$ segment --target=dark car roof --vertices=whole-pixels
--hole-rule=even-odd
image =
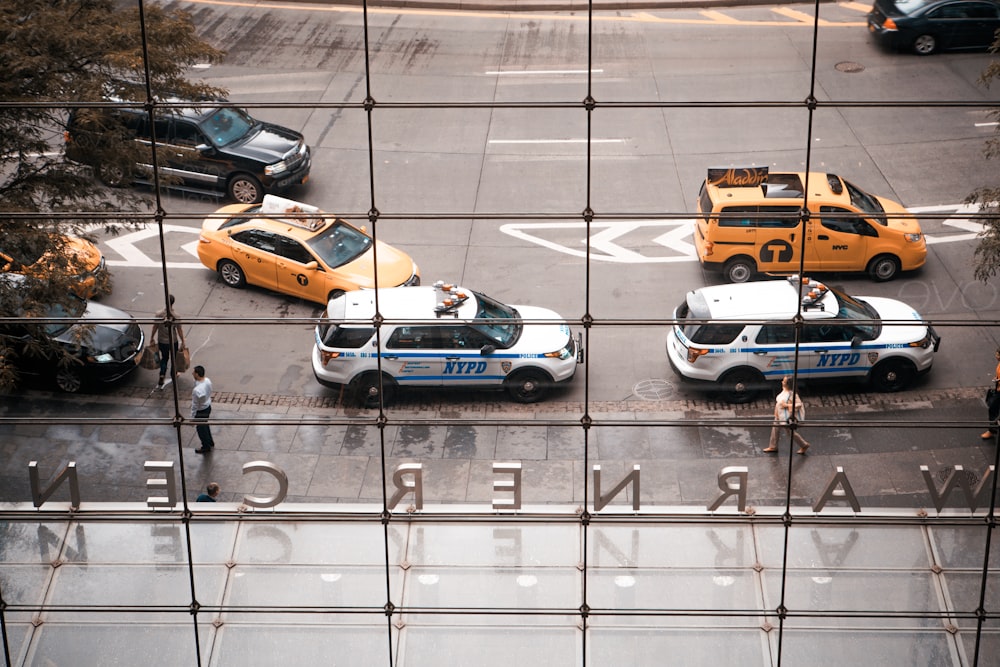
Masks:
[[[876,5],[886,16],[915,16],[923,14],[935,8],[950,4],[960,3],[967,4],[971,2],[994,5],[1000,9],[1000,0],[876,0]]]

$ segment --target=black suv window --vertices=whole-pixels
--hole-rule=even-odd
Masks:
[[[167,139],[168,143],[184,146],[193,147],[207,143],[203,135],[193,123],[178,119],[174,119],[170,126],[171,133]]]

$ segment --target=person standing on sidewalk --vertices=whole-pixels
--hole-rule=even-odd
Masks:
[[[208,422],[211,411],[211,399],[212,385],[210,380],[205,375],[204,366],[198,365],[193,368],[192,373],[195,383],[192,392],[192,399],[191,414],[193,419],[204,420],[196,425],[196,429],[201,445],[195,452],[201,454],[211,453],[215,445]]]
[[[804,407],[799,396],[792,390],[791,377],[787,376],[782,379],[782,390],[776,397],[774,413],[775,422],[770,437],[769,446],[761,451],[771,453],[777,451],[778,440],[782,430],[789,430],[794,441],[799,444],[798,454],[805,455],[810,445],[799,433],[797,429],[793,429],[789,426],[790,418],[794,414],[797,421],[802,421],[805,417]]]
[[[997,434],[998,422],[998,418],[1000,418],[1000,348],[996,348],[995,355],[997,363],[992,382],[988,390],[986,401],[988,410],[989,429],[985,432],[981,434],[981,438],[985,440],[995,438]]]
[[[150,339],[157,342],[160,359],[160,368],[157,389],[161,389],[164,387],[168,362],[171,370],[171,380],[176,379],[177,373],[174,367],[174,357],[186,346],[182,328],[178,322],[174,321],[168,325],[168,314],[173,317],[173,305],[176,298],[171,294],[168,298],[169,306],[157,312],[154,316],[156,320],[151,331]],[[170,330],[172,326],[173,332],[173,354],[171,354],[171,337]]]

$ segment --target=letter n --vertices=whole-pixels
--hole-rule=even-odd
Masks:
[[[633,484],[632,493],[632,507],[634,511],[640,510],[640,466],[635,464],[632,471],[621,480],[617,485],[606,494],[602,495],[601,490],[601,465],[593,465],[594,487],[594,511],[600,511],[617,495],[629,484]]]
[[[78,509],[81,502],[76,466],[75,461],[69,462],[44,490],[40,490],[40,480],[37,461],[29,461],[29,480],[33,504],[36,508],[41,507],[61,484],[65,481],[69,481],[71,504],[72,509]]]
[[[729,496],[737,495],[738,511],[745,513],[747,488],[748,468],[744,466],[730,466],[722,469],[718,476],[718,487],[724,492],[707,509],[711,512],[716,511]]]

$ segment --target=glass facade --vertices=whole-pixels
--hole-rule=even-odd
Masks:
[[[0,618],[7,666],[271,666],[278,664],[426,667],[449,665],[654,666],[667,665],[1000,665],[995,513],[997,448],[977,439],[986,422],[978,380],[877,395],[854,387],[804,394],[808,416],[792,426],[815,444],[808,456],[797,456],[785,429],[776,457],[761,452],[772,428],[773,396],[736,404],[680,391],[649,366],[666,367],[664,341],[676,304],[640,300],[678,247],[688,246],[697,193],[679,195],[652,176],[696,149],[741,164],[777,150],[788,164],[812,165],[819,139],[844,129],[838,115],[895,114],[903,127],[975,157],[984,137],[959,141],[920,115],[933,109],[984,115],[997,99],[963,90],[902,92],[890,101],[838,78],[816,99],[816,62],[786,77],[777,61],[739,63],[727,86],[703,86],[672,41],[652,39],[644,46],[676,67],[673,89],[655,90],[615,12],[528,14],[502,33],[501,68],[457,86],[455,62],[427,56],[423,94],[415,99],[402,60],[424,62],[405,48],[434,21],[421,13],[356,6],[356,13],[319,3],[305,12],[336,14],[329,29],[354,47],[303,45],[297,67],[357,72],[356,86],[328,92],[281,90],[279,70],[264,93],[245,92],[239,102],[256,113],[280,110],[315,135],[313,175],[350,183],[348,216],[380,240],[386,228],[419,245],[464,236],[462,266],[449,242],[426,254],[456,274],[509,252],[508,278],[558,306],[585,351],[572,386],[583,391],[530,405],[467,392],[406,393],[368,409],[314,383],[305,351],[296,370],[272,364],[284,343],[311,347],[318,311],[294,298],[247,314],[229,292],[206,297],[200,313],[182,318],[198,354],[236,335],[254,342],[239,357],[251,378],[218,385],[213,401],[214,462],[190,452],[199,442],[188,412],[188,378],[155,392],[135,381],[72,399],[35,388],[4,395],[0,415]],[[180,249],[219,202],[150,191],[147,228],[133,246],[103,238],[125,258],[149,251],[153,298],[141,325],[147,331],[168,290],[197,292]],[[990,350],[996,321],[990,288],[965,282],[949,297],[925,282],[904,284],[896,294],[928,316],[943,339],[963,340],[953,374],[993,363],[959,359]],[[297,8],[193,2],[167,3],[196,13],[208,38],[222,39],[212,22],[255,22],[271,11],[283,25]],[[634,262],[625,281],[615,270],[611,240],[644,224],[663,255]],[[818,29],[792,37],[797,48],[828,61],[838,38],[818,16],[846,9],[817,4],[805,21]],[[208,80],[229,84],[246,68],[264,67],[251,43],[230,37],[228,60]],[[497,126],[522,129],[519,140],[471,136],[488,115]],[[588,63],[577,86],[547,85],[569,61]],[[555,123],[566,140],[533,159],[541,128]],[[613,401],[607,379],[631,363],[638,378]],[[474,171],[456,147],[470,141],[492,146]],[[903,128],[871,150],[914,151]],[[220,481],[224,493],[214,505],[193,500],[209,481]],[[922,213],[925,227],[939,229],[958,206]],[[799,321],[789,348],[791,376],[801,374]],[[450,17],[454,42],[436,48],[467,49],[459,18]],[[517,68],[540,72],[538,79],[495,84]],[[647,151],[643,169],[632,173],[619,158]],[[484,228],[524,244],[498,250]],[[957,299],[977,312],[975,319],[948,314]],[[701,125],[712,133],[663,132],[664,127]],[[764,59],[770,47],[745,36],[749,51]],[[414,193],[411,170],[419,170],[431,187]],[[538,40],[536,20],[565,41]],[[593,73],[614,65],[621,76],[591,80]],[[702,164],[674,174],[703,180]],[[985,67],[983,59],[954,61],[964,70]],[[558,265],[540,249],[564,247]],[[423,263],[425,285],[442,270]],[[395,321],[378,316],[370,324],[381,331]]]

